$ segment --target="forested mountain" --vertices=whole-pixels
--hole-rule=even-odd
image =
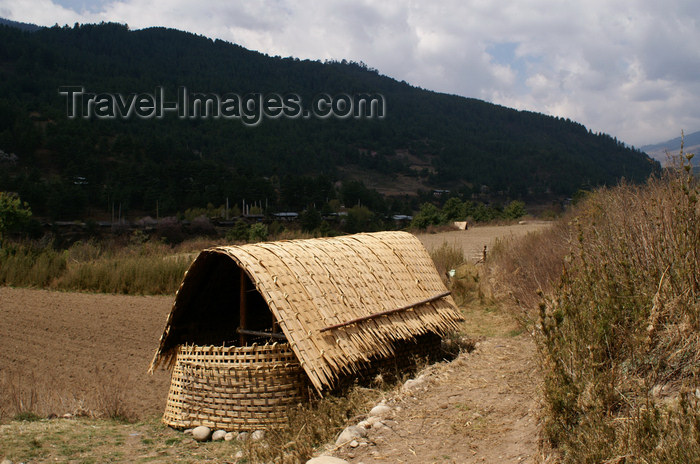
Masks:
[[[0,25],[5,25],[10,26],[24,30],[30,31],[35,31],[41,29],[41,27],[37,25],[29,23],[20,22],[9,20],[4,18],[0,18]]]
[[[478,193],[528,201],[548,195],[568,196],[582,187],[615,183],[621,176],[639,182],[659,166],[640,151],[631,149],[608,135],[592,133],[579,123],[525,111],[518,111],[478,100],[424,90],[379,74],[361,63],[312,61],[269,56],[229,43],[170,29],[158,28],[130,31],[125,25],[108,24],[45,28],[32,32],[0,25],[0,151],[0,189],[18,192],[37,214],[70,220],[107,209],[116,201],[126,210],[154,214],[157,204],[161,215],[227,201],[267,201],[272,210],[302,209],[313,202],[318,207],[339,195],[339,201],[354,204],[359,201],[378,210],[391,207],[366,187],[402,194],[421,189],[448,189],[466,198]],[[63,86],[81,86],[88,92],[127,95],[157,92],[161,86],[167,98],[174,101],[181,86],[191,92],[225,93],[298,94],[307,105],[317,94],[382,94],[387,105],[383,119],[266,118],[253,127],[235,119],[178,118],[173,114],[158,118],[67,118],[67,97],[58,93]],[[410,208],[403,195],[392,210]]]

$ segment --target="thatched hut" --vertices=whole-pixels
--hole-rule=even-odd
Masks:
[[[187,427],[201,424],[233,430],[242,430],[274,425],[283,421],[287,407],[306,397],[309,385],[319,394],[335,386],[341,379],[364,372],[383,360],[395,360],[427,352],[439,346],[440,336],[455,328],[460,316],[430,257],[418,239],[405,232],[380,232],[339,237],[262,243],[212,248],[202,251],[189,268],[179,289],[150,369],[162,365],[174,368],[164,421],[172,426]]]

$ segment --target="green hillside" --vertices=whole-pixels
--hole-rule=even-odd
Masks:
[[[410,212],[416,190],[448,189],[461,196],[532,201],[571,194],[582,187],[616,183],[621,176],[639,182],[660,166],[642,153],[605,134],[594,134],[576,122],[503,107],[478,100],[428,91],[382,75],[360,63],[311,61],[268,56],[225,42],[170,29],[156,28],[134,31],[116,24],[45,28],[32,32],[0,25],[0,148],[6,155],[0,158],[0,190],[16,191],[30,203],[35,214],[60,219],[73,219],[106,212],[117,201],[125,212],[137,212],[164,215],[194,207],[254,201],[268,202],[270,210],[299,210],[313,203],[319,209],[332,198],[353,205],[358,201],[382,212]],[[66,96],[58,93],[62,86],[83,86],[87,92],[119,94],[154,93],[159,86],[173,100],[181,86],[193,92],[250,94],[298,94],[306,104],[319,94],[381,94],[386,101],[384,119],[265,118],[253,128],[236,119],[179,119],[173,114],[162,118],[68,119]],[[394,195],[399,199],[390,203],[371,191]]]

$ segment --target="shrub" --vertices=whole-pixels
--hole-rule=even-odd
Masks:
[[[244,220],[240,219],[236,221],[236,222],[233,228],[227,232],[226,237],[227,241],[244,241],[248,240],[249,234],[249,226]]]
[[[442,209],[442,215],[445,221],[451,222],[456,221],[462,221],[466,219],[466,206],[460,199],[456,197],[452,197],[447,200]]]
[[[214,235],[216,231],[213,225],[209,219],[205,215],[200,215],[193,219],[190,226],[190,232],[196,235],[202,235],[207,236]]]
[[[546,229],[515,238],[500,239],[492,246],[486,262],[486,273],[488,277],[485,284],[489,286],[493,296],[502,299],[519,310],[517,316],[532,324],[537,318],[537,307],[541,300],[540,294],[551,295],[561,276],[566,256],[571,246],[571,228],[568,223],[569,218],[562,218]]]
[[[32,215],[31,210],[26,202],[22,202],[19,197],[9,193],[0,191],[0,246],[2,245],[3,237],[6,232],[23,228],[29,223],[29,219]]]
[[[526,214],[525,207],[525,203],[521,201],[514,200],[505,207],[503,211],[503,215],[505,219],[512,219],[512,220],[520,218]]]
[[[168,243],[175,244],[182,242],[185,237],[182,227],[182,224],[178,221],[176,217],[165,217],[159,221],[156,229],[159,237]]]
[[[422,204],[418,213],[414,217],[411,226],[420,229],[425,229],[431,225],[440,225],[443,221],[443,219],[439,209],[434,204],[429,203]]]
[[[627,458],[635,462],[698,462],[700,458],[700,408],[696,394],[700,372],[700,212],[698,182],[691,176],[688,157],[678,159],[676,168],[642,186],[624,185],[594,192],[581,202],[574,223],[577,238],[560,284],[552,298],[541,304],[538,339],[543,364],[545,410],[544,431],[549,442],[561,452],[563,462],[620,462]]]
[[[262,223],[256,223],[251,226],[249,230],[249,237],[248,235],[249,242],[255,243],[256,242],[265,241],[268,236],[268,229],[266,225]]]

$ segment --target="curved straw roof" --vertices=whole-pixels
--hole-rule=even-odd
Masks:
[[[331,386],[340,374],[358,371],[358,365],[375,357],[391,356],[393,352],[392,342],[431,332],[442,334],[454,328],[461,318],[428,253],[416,237],[404,232],[380,232],[339,237],[275,242],[219,247],[202,251],[187,272],[178,292],[158,349],[151,365],[151,371],[162,362],[171,366],[180,342],[171,323],[180,313],[189,311],[196,286],[202,286],[202,274],[207,265],[207,258],[213,254],[228,257],[247,274],[275,317],[303,368],[318,391]],[[383,316],[378,313],[395,310]],[[429,299],[433,301],[416,304]]]

